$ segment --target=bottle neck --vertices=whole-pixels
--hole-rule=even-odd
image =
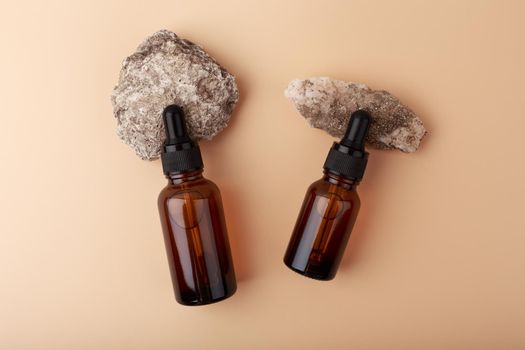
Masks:
[[[351,179],[346,178],[334,172],[325,169],[324,171],[323,180],[332,184],[340,186],[348,190],[352,190],[356,188],[359,183],[358,181]]]
[[[194,171],[178,173],[173,173],[171,172],[166,175],[167,178],[169,183],[175,185],[198,180],[203,179],[203,169],[199,169]]]

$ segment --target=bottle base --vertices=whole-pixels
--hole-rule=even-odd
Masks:
[[[217,303],[224,300],[229,298],[235,294],[235,291],[230,294],[214,299],[204,300],[196,299],[198,298],[190,299],[190,298],[182,300],[180,299],[176,299],[177,302],[182,305],[187,306],[202,306]]]
[[[297,273],[303,276],[313,279],[321,281],[328,281],[334,279],[335,275],[329,275],[317,272],[317,271],[310,269],[303,270],[296,268],[284,261],[284,263],[288,268]]]

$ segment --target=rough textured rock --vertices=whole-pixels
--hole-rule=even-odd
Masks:
[[[199,46],[187,40],[179,38],[175,33],[166,30],[162,30],[145,39],[135,52],[124,60],[118,83],[114,89],[111,98],[114,114],[117,120],[117,134],[124,142],[132,147],[140,158],[150,160],[158,157],[164,140],[164,131],[161,114],[164,108],[171,104],[178,104],[185,110],[189,132],[194,139],[211,139],[227,126],[229,119],[238,99],[238,91],[234,76],[229,73],[222,67]]]
[[[380,149],[396,149],[406,152],[415,152],[426,132],[421,120],[407,107],[402,104],[396,97],[385,91],[371,89],[363,84],[342,81],[324,77],[316,77],[303,80],[292,80],[285,91],[285,96],[293,102],[298,110],[312,127],[321,129],[336,137],[341,138],[346,130],[351,113],[358,109],[365,109],[370,113],[373,119],[367,140],[370,146]]]

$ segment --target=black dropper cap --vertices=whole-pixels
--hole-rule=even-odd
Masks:
[[[357,110],[352,114],[345,134],[339,143],[335,142],[329,152],[324,165],[324,169],[334,172],[346,178],[356,181],[361,181],[367,164],[368,154],[365,150],[364,146],[369,127],[371,120],[370,114],[363,110]]]
[[[192,141],[188,134],[184,114],[182,108],[176,105],[170,105],[163,110],[163,120],[166,134],[166,138],[161,155],[164,174],[173,173],[183,173],[203,169],[203,164],[199,147],[196,143]]]

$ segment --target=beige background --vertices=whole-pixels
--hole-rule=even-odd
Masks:
[[[396,1],[308,1],[238,1],[156,1],[2,2],[0,10],[1,137],[0,208],[0,342],[3,349],[525,349],[525,296],[524,149],[525,4],[517,1]],[[174,301],[156,205],[157,194],[165,184],[159,162],[142,162],[117,138],[109,98],[122,61],[146,36],[164,27],[202,45],[237,77],[242,97],[228,129],[213,141],[202,143],[207,174],[222,190],[239,285],[237,294],[227,301],[201,308],[182,307]],[[330,283],[312,281],[291,272],[280,262],[307,185],[321,176],[321,166],[333,139],[319,130],[310,129],[282,94],[290,79],[321,75],[362,82],[393,92],[419,114],[431,133],[416,154],[372,151],[368,170],[360,189],[363,207],[338,276]]]

